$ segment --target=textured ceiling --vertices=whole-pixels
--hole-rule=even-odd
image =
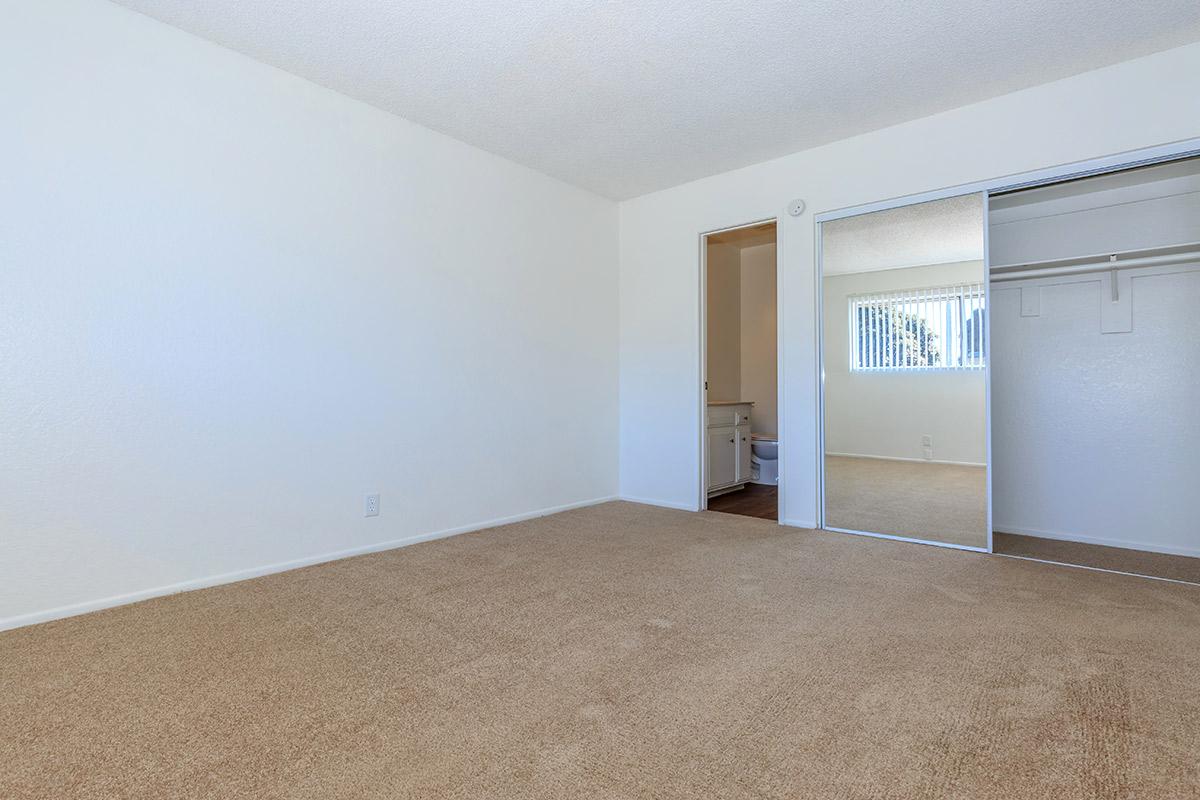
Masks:
[[[1200,2],[1189,0],[818,0],[805,3],[713,0],[564,0],[117,0],[122,4],[312,81],[608,197],[625,198],[1200,39]]]
[[[826,275],[876,271],[914,266],[981,260],[984,256],[984,226],[982,197],[978,193],[895,208],[821,224],[822,272]]]

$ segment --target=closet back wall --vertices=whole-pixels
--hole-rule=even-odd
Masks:
[[[1100,273],[992,284],[993,527],[1001,531],[1200,556],[1200,497],[1195,484],[1200,471],[1200,427],[1195,418],[1200,386],[1200,263],[1163,269],[1131,270],[1132,331],[1101,333],[1101,304],[1112,300],[1102,290]],[[1002,197],[994,199],[990,230],[992,263],[1012,263],[1200,242],[1200,176],[1177,174],[1164,180],[1060,197],[1071,185],[1027,194],[1042,201],[1013,205]],[[1021,313],[1021,287],[1038,297],[1037,313]],[[1200,171],[1199,162],[1167,169],[1175,173]]]
[[[112,4],[91,0],[6,3],[0,33],[0,153],[0,626],[9,626],[612,496],[617,483],[617,220],[615,204],[311,84]],[[366,492],[382,492],[381,516],[363,518]]]
[[[1200,496],[1195,479],[1200,473],[1200,426],[1196,419],[1200,374],[1195,343],[1200,340],[1200,271],[1133,277],[1134,329],[1129,333],[1101,334],[1099,306],[1103,297],[1098,280],[1078,280],[1047,285],[1041,288],[1039,316],[1022,317],[1020,288],[1011,284],[992,286],[993,520],[998,531],[1200,556]]]

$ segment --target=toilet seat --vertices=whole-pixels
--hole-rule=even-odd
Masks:
[[[752,462],[756,462],[760,460],[766,460],[775,461],[778,457],[778,441],[776,435],[767,433],[761,433],[759,434],[752,434]]]

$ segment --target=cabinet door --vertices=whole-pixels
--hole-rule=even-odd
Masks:
[[[735,444],[737,451],[737,459],[736,482],[747,482],[751,479],[752,471],[751,455],[752,451],[752,439],[750,426],[738,426],[735,430]]]
[[[708,483],[710,489],[716,488],[732,484],[736,481],[738,463],[736,445],[736,437],[734,428],[713,428],[708,430]]]

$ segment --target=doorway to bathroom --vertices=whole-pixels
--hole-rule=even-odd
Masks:
[[[701,399],[702,405],[700,506],[706,510],[774,520],[779,520],[779,444],[778,293],[777,224],[775,219],[704,234],[701,241]]]

